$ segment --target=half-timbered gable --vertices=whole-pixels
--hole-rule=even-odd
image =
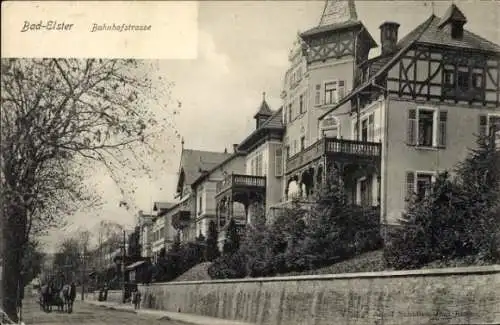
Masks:
[[[495,107],[499,106],[500,82],[500,46],[489,41],[473,33],[463,29],[466,19],[462,12],[453,4],[443,18],[431,16],[426,24],[426,28],[415,39],[411,47],[399,57],[397,62],[389,70],[387,76],[387,86],[390,94],[399,97],[437,102],[470,104],[471,105]]]
[[[332,115],[350,110],[353,136],[358,141],[381,142],[381,176],[380,193],[382,221],[386,223],[396,223],[405,207],[405,201],[413,192],[422,195],[438,171],[447,170],[452,171],[458,162],[464,159],[468,148],[475,146],[477,134],[496,134],[500,128],[500,46],[464,28],[468,20],[465,15],[454,3],[442,17],[432,15],[399,41],[397,37],[398,23],[387,22],[380,26],[382,50],[380,55],[358,65],[357,87],[332,108],[320,116],[320,121],[328,121]]]

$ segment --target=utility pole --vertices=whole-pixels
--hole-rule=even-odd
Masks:
[[[126,232],[127,231],[123,230],[123,241],[122,260],[122,278],[123,286],[122,284],[123,294],[123,303],[125,303],[126,288],[125,275],[125,266],[126,248]]]

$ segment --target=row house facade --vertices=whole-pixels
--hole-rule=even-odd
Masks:
[[[201,234],[200,229],[200,225],[206,225],[208,220],[214,211],[209,208],[213,206],[213,196],[209,184],[204,188],[199,185],[198,179],[229,158],[232,155],[226,151],[220,152],[207,151],[187,149],[183,146],[181,154],[177,185],[176,197],[179,201],[169,214],[172,225],[176,230],[182,242],[193,241]]]
[[[141,248],[141,256],[147,258],[151,258],[152,256],[153,229],[154,217],[152,214],[144,214],[142,210],[138,211],[136,223],[139,228],[140,235],[139,240]]]
[[[334,168],[342,180],[351,203],[379,213],[381,224],[397,224],[405,207],[406,198],[411,194],[424,195],[438,171],[451,170],[469,153],[467,149],[475,146],[476,134],[500,134],[500,46],[464,29],[467,18],[454,3],[442,17],[431,16],[400,39],[398,33],[400,24],[396,22],[384,22],[380,25],[380,55],[369,58],[370,51],[379,46],[358,17],[354,0],[327,0],[318,25],[299,34],[289,56],[289,66],[284,75],[281,107],[275,111],[270,108],[264,95],[255,115],[255,129],[228,153],[182,149],[177,187],[177,203],[166,212],[163,226],[180,235],[183,241],[193,240],[202,233],[206,237],[210,221],[215,221],[222,239],[230,217],[240,226],[251,223],[259,208],[263,208],[269,219],[294,197],[307,203]]]

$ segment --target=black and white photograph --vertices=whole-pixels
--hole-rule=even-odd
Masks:
[[[7,1],[3,3],[0,123],[0,325],[129,324],[164,325],[500,325],[500,2],[492,0],[391,1],[347,0],[279,1],[74,1],[71,13],[63,11],[63,1]],[[187,19],[168,10],[169,5],[180,11],[195,7],[192,34]],[[25,10],[13,10],[20,2],[32,5],[39,18]],[[54,50],[55,45],[62,54],[49,56],[35,48]],[[192,54],[179,55],[190,41],[195,49]],[[115,15],[96,7],[105,2]],[[80,51],[79,56],[67,56],[63,50]],[[165,58],[166,50],[178,57]]]

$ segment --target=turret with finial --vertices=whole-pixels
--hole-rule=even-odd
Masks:
[[[256,128],[258,128],[267,120],[271,117],[273,113],[266,101],[266,92],[262,92],[262,102],[260,107],[256,114],[255,113],[254,117],[256,120]]]

